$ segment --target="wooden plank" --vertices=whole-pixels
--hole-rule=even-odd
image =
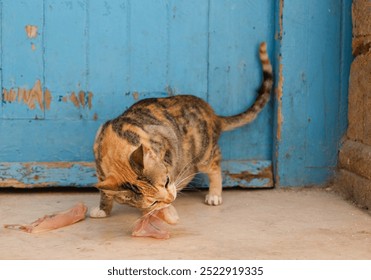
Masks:
[[[262,188],[270,188],[274,187],[273,170],[272,165],[272,161],[266,160],[227,160],[222,162],[222,171],[223,181],[222,179],[223,188],[238,187],[259,189]],[[204,174],[198,174],[187,187],[188,189],[201,188],[208,188],[209,182],[208,177]]]
[[[63,119],[76,120],[85,118],[84,109],[88,103],[87,74],[87,57],[86,53],[87,45],[87,8],[86,1],[67,1],[45,0],[45,85],[50,91],[52,96],[53,102],[51,109],[46,115],[46,119]]]
[[[229,160],[222,162],[223,178],[223,186],[227,186],[231,187],[236,186],[242,187],[257,188],[269,188],[274,186],[272,167],[272,162],[268,160],[261,160],[241,161]]]
[[[228,1],[210,2],[209,23],[209,65],[208,88],[208,101],[219,115],[232,115],[242,112],[250,106],[255,98],[262,79],[261,68],[258,56],[258,47],[260,42],[267,41],[269,50],[273,50],[273,38],[274,6],[274,2],[263,0],[257,5],[250,1]],[[252,124],[223,135],[220,141],[222,148],[223,158],[227,160],[232,159],[262,159],[266,160],[272,158],[272,126],[271,121],[273,105],[269,104]]]
[[[8,163],[0,162],[0,187],[13,187],[20,188],[60,186],[92,186],[96,181],[94,163],[88,162],[36,162],[22,163],[16,162]]]
[[[126,0],[116,0],[112,1],[93,1],[89,2],[88,17],[88,58],[89,64],[88,87],[94,94],[92,106],[88,119],[96,118],[103,120],[111,119],[122,113],[125,107],[128,106],[135,101],[133,94],[130,91],[130,29],[130,2]]]
[[[0,2],[0,89],[3,89],[2,82],[3,84],[3,58],[2,60],[3,54],[2,38],[3,20],[3,5],[1,0]],[[3,117],[3,95],[1,91],[0,94],[0,121]]]
[[[0,127],[1,134],[0,139],[0,161],[5,162],[31,162],[76,161],[93,161],[93,153],[92,149],[95,135],[100,124],[96,121],[88,121],[84,120],[80,121],[51,120],[0,120]]]
[[[192,94],[202,98],[207,99],[207,84],[208,62],[208,0],[198,0],[182,1],[170,0],[168,6],[168,24],[169,28],[168,35],[168,59],[167,80],[169,88],[173,93]]]
[[[42,89],[44,72],[43,61],[43,36],[42,32],[43,28],[43,3],[40,1],[21,1],[3,1],[2,4],[2,62],[2,73],[3,113],[2,115],[4,119],[35,118],[40,119],[44,118],[44,93]]]
[[[324,1],[320,0],[300,2],[290,0],[284,2],[281,25],[282,25],[282,38],[279,51],[281,58],[278,68],[283,70],[280,78],[283,82],[282,88],[281,115],[277,118],[283,121],[278,132],[281,136],[276,144],[277,176],[278,186],[299,186],[324,183],[333,175],[337,160],[338,144],[344,130],[344,117],[339,118],[339,108],[344,108],[344,93],[340,99],[339,94],[344,89],[345,84],[341,84],[343,69],[348,69],[350,53],[344,53],[341,49],[344,38],[350,39],[349,35],[342,34],[342,32],[350,32],[350,29],[344,29],[344,22],[350,23],[350,16],[342,12],[345,5],[339,5],[329,0]],[[348,8],[350,1],[346,1]]]
[[[0,162],[0,187],[10,187],[23,188],[38,187],[73,186],[82,187],[93,186],[97,181],[95,173],[95,166],[93,162],[67,162],[60,161],[56,162]],[[267,161],[229,161],[222,163],[223,171],[223,186],[231,187],[235,186],[261,188],[272,187],[273,185],[271,167],[271,162]],[[205,177],[198,177],[189,187],[208,187],[208,183]]]
[[[333,172],[333,168],[337,162],[337,152],[340,146],[334,146],[334,143],[338,143],[342,134],[339,133],[338,126],[340,99],[339,97],[341,81],[341,48],[337,47],[341,42],[341,23],[342,5],[333,5],[333,1],[329,1],[319,10],[316,2],[309,10],[312,15],[312,20],[308,26],[307,34],[311,34],[317,32],[318,39],[322,41],[322,47],[318,47],[318,42],[309,36],[305,39],[307,60],[304,67],[309,69],[301,68],[302,79],[301,83],[304,88],[304,94],[308,96],[302,106],[307,106],[307,117],[303,121],[308,123],[307,130],[307,152],[305,156],[305,164],[306,168],[323,168],[324,176],[330,176]],[[323,48],[333,48],[331,52],[323,53]],[[318,26],[326,26],[320,32],[318,30]]]
[[[141,93],[150,92],[157,92],[166,91],[167,83],[168,40],[168,36],[167,5],[166,1],[140,0],[142,1],[130,1],[130,7],[131,11],[130,33],[131,42],[130,47],[131,52],[130,75],[130,83],[132,91]]]

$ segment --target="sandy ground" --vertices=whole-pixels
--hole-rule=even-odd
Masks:
[[[76,224],[46,233],[32,234],[0,228],[0,259],[159,259],[371,259],[371,218],[370,214],[350,204],[331,191],[315,188],[295,190],[224,190],[224,204],[215,208],[203,204],[204,191],[185,192],[179,196],[175,203],[180,219],[179,224],[167,227],[171,233],[171,238],[167,240],[157,240],[149,238],[134,238],[130,236],[132,227],[140,215],[139,211],[124,205],[115,204],[112,216],[104,219],[96,219],[88,218]],[[99,194],[95,192],[75,192],[5,193],[0,190],[0,224],[31,222],[44,215],[67,209],[81,200],[90,208],[95,207],[99,200]]]

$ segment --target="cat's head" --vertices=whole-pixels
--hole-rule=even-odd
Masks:
[[[126,203],[137,208],[149,211],[166,207],[175,200],[177,193],[176,188],[172,181],[171,175],[168,170],[169,167],[160,156],[150,149],[141,145],[134,150],[126,160],[126,164],[119,164],[119,167],[110,166],[116,172],[109,172],[109,175],[102,181],[97,184],[96,187],[110,195],[114,195],[116,200],[122,203]]]

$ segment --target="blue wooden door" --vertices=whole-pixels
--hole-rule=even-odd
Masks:
[[[0,120],[0,186],[30,187],[39,186],[88,186],[96,182],[93,160],[92,145],[96,131],[103,122],[118,115],[139,99],[177,94],[194,94],[208,101],[218,114],[227,115],[239,113],[252,103],[262,78],[258,57],[258,46],[261,41],[266,41],[272,54],[274,38],[274,1],[221,0],[217,1],[199,0],[180,1],[174,0],[137,0],[83,1],[37,0],[33,1],[1,0],[1,80],[2,96]],[[220,141],[223,153],[224,185],[237,185],[257,187],[272,187],[272,107],[270,103],[253,124],[238,130],[226,133]]]

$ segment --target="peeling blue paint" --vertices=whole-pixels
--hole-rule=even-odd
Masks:
[[[77,162],[73,163],[65,163],[61,162],[57,163],[21,163],[14,162],[10,163],[0,163],[0,187],[9,187],[13,186],[23,188],[33,187],[64,186],[93,186],[96,182],[95,169],[92,163]]]
[[[347,121],[347,98],[350,64],[352,59],[351,50],[351,0],[334,1],[330,0],[297,1],[292,0],[284,0],[282,15],[277,11],[278,17],[282,19],[281,24],[277,23],[279,29],[282,29],[282,37],[277,43],[276,53],[281,57],[279,63],[282,67],[282,76],[277,78],[283,80],[282,94],[281,113],[282,125],[275,143],[274,162],[277,182],[277,186],[300,186],[326,183],[333,176],[337,163],[337,157],[340,139],[345,132]]]
[[[39,163],[2,162],[0,165],[0,187],[17,187],[19,188],[61,186],[93,186],[97,181],[94,164],[90,162],[57,162]],[[239,174],[242,172],[258,175],[261,170],[272,167],[270,162],[261,162],[237,161],[239,162],[228,161],[226,165],[223,164],[223,185],[231,187],[235,186],[248,187],[272,187],[272,173],[266,173],[263,178],[241,179],[236,179],[232,174]],[[194,180],[193,184],[199,187],[208,187],[208,182],[206,176],[201,176]]]
[[[260,0],[258,6],[254,1],[236,0],[142,1],[118,0],[110,2],[108,10],[105,1],[79,1],[78,6],[55,0],[16,1],[0,0],[0,89],[31,88],[37,80],[41,82],[43,93],[48,89],[52,97],[50,110],[31,109],[19,102],[7,102],[0,97],[0,180],[19,180],[26,185],[44,184],[85,186],[95,183],[94,169],[75,162],[93,162],[92,146],[97,129],[103,122],[120,114],[139,98],[166,96],[170,94],[194,94],[208,101],[221,116],[239,113],[252,103],[262,78],[257,53],[260,41],[267,41],[277,83],[282,78],[282,103],[271,101],[254,123],[238,130],[224,134],[220,140],[223,157],[224,185],[240,185],[252,187],[297,186],[323,183],[330,179],[336,163],[338,143],[346,128],[347,89],[351,54],[351,0],[276,1]],[[71,102],[63,102],[64,97],[81,91],[93,93],[92,107],[75,105]],[[37,38],[30,39],[25,32],[25,25],[38,26]],[[42,162],[71,163],[70,168],[46,168]],[[274,167],[276,181],[263,177],[256,178],[271,168]],[[273,105],[281,107],[281,116],[275,115]],[[34,161],[34,167],[25,170],[24,164]],[[278,13],[280,4],[284,4],[282,14]],[[282,126],[277,126],[278,120],[282,120]]]

